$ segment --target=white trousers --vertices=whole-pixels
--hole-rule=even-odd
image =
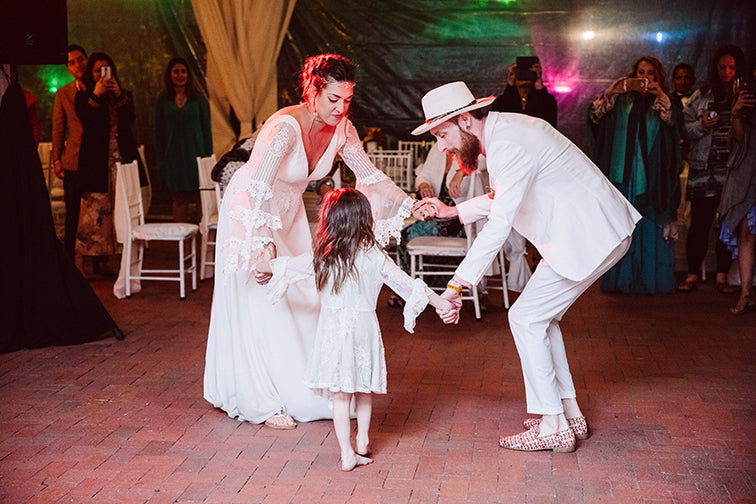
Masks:
[[[576,397],[559,323],[567,309],[604,273],[620,260],[630,246],[631,236],[622,241],[593,273],[581,281],[570,280],[556,273],[545,261],[541,261],[519,297],[509,311],[509,322],[521,363],[524,380],[528,413],[539,415],[554,415],[563,413],[562,399]]]

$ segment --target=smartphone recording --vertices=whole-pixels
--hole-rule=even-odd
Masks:
[[[520,57],[516,57],[516,68],[515,70],[516,80],[535,82],[538,77],[536,72],[530,69],[531,67],[539,62],[539,58],[536,56],[522,56]]]

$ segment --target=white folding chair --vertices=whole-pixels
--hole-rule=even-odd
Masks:
[[[196,239],[199,229],[197,225],[188,223],[145,223],[137,160],[127,164],[117,163],[117,191],[128,207],[128,218],[116,220],[118,235],[125,237],[123,255],[131,259],[133,243],[138,242],[138,263],[142,264],[144,253],[144,243],[153,240],[178,242],[179,262],[178,269],[143,269],[135,275],[131,274],[132,260],[126,260],[125,287],[127,299],[131,296],[131,280],[158,280],[179,282],[181,300],[185,299],[185,274],[192,273],[192,291],[197,290],[196,271]],[[184,249],[185,240],[191,238],[191,253],[187,256]],[[187,267],[185,262],[191,258],[191,266]]]
[[[476,227],[475,223],[465,225],[465,238],[433,236],[423,236],[414,238],[406,244],[406,249],[410,257],[410,276],[424,279],[429,276],[443,276],[448,278],[452,276],[456,269],[456,265],[450,264],[449,258],[464,258],[471,246],[476,236]],[[509,309],[509,302],[503,248],[496,257],[501,274],[501,280],[505,309]],[[464,289],[466,293],[461,296],[462,300],[473,300],[476,320],[481,320],[481,315],[478,286],[473,284],[472,287]],[[475,180],[471,179],[468,198],[474,197]],[[477,177],[479,173],[475,172],[470,177]],[[434,288],[434,290],[443,291],[445,288]],[[443,260],[438,262],[439,257]],[[431,260],[436,257],[436,261]]]
[[[427,141],[406,141],[398,140],[398,150],[410,150],[413,154],[413,160],[416,166],[423,162],[425,155],[427,155],[427,150],[433,146],[433,142]]]
[[[147,186],[141,187],[143,203],[144,214],[148,215],[151,205],[152,195],[152,189],[148,166],[146,162],[145,152],[145,148],[143,144],[138,147],[138,153],[142,162],[147,181]]]
[[[209,266],[214,267],[214,261],[218,221],[219,197],[219,189],[218,184],[214,184],[211,178],[211,172],[216,163],[216,158],[214,154],[208,157],[196,157],[197,162],[199,181],[200,201],[202,212],[202,218],[199,225],[201,240],[200,280],[211,277],[212,273],[208,275],[205,269]],[[208,259],[208,250],[211,246],[213,250],[212,256]]]
[[[374,165],[392,179],[397,186],[406,191],[409,192],[414,190],[414,183],[413,156],[412,151],[406,150],[379,150],[368,153],[368,156]]]

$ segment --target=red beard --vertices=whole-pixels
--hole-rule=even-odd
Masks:
[[[478,158],[481,152],[481,148],[480,143],[477,137],[465,131],[460,128],[460,130],[462,141],[462,145],[454,154],[458,164],[465,175],[469,175],[478,168]]]

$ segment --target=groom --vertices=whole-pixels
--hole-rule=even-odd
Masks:
[[[431,90],[422,99],[426,122],[411,133],[417,135],[429,131],[436,137],[439,150],[455,153],[461,168],[475,170],[479,153],[486,157],[493,195],[486,195],[449,207],[436,200],[430,200],[441,218],[458,217],[465,224],[484,218],[489,218],[442,295],[460,305],[458,297],[462,287],[477,284],[514,227],[538,249],[543,258],[521,294],[509,311],[509,322],[522,365],[528,413],[541,416],[527,419],[522,433],[501,438],[500,445],[505,448],[527,451],[550,449],[559,452],[574,452],[577,439],[588,438],[587,422],[578,405],[559,324],[565,312],[585,290],[622,257],[629,247],[634,226],[641,216],[612,185],[582,151],[545,121],[520,114],[481,111],[494,97],[476,100],[463,82],[453,82]]]

